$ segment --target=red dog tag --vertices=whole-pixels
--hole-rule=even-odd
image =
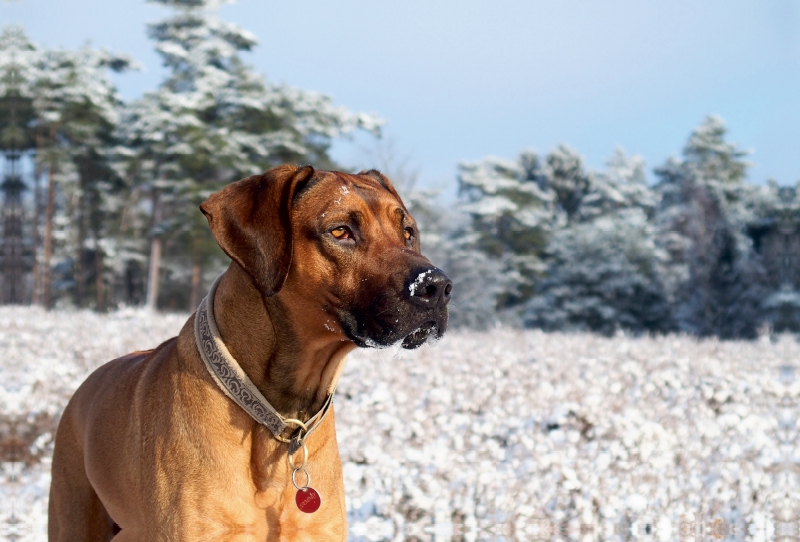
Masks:
[[[315,489],[309,487],[305,489],[298,490],[295,498],[297,507],[304,513],[312,513],[317,511],[321,505],[321,499],[318,493]]]

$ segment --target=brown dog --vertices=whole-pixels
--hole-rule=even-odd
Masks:
[[[297,506],[287,456],[288,447],[223,393],[204,364],[194,339],[194,315],[177,336],[151,351],[134,353],[101,366],[81,385],[65,409],[57,433],[50,494],[49,535],[52,541],[156,541],[345,540],[347,531],[341,468],[331,412],[308,439],[308,471],[323,503],[315,513],[304,513]],[[421,255],[418,228],[389,181],[375,170],[353,175],[283,165],[235,183],[212,195],[201,207],[220,246],[233,259],[214,296],[213,314],[225,345],[264,397],[284,416],[306,420],[324,405],[327,392],[338,378],[345,355],[357,346],[384,346],[401,341],[406,348],[418,347],[432,334],[443,335],[452,282]]]

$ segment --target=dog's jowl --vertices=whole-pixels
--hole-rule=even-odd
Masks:
[[[49,534],[52,541],[326,540],[345,540],[347,533],[341,465],[334,432],[333,396],[346,355],[354,348],[399,344],[411,349],[445,333],[452,282],[421,254],[418,227],[388,179],[374,169],[355,175],[284,165],[231,184],[213,195],[201,206],[216,241],[233,261],[177,336],[152,350],[136,352],[102,365],[81,385],[65,409],[56,436],[49,510]]]

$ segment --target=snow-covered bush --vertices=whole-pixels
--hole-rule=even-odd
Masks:
[[[800,344],[789,335],[751,342],[701,340],[675,335],[636,338],[497,329],[487,332],[453,331],[437,344],[414,350],[358,350],[350,356],[336,399],[337,434],[342,457],[351,540],[492,540],[549,540],[564,534],[576,539],[589,530],[602,539],[626,533],[649,540],[674,540],[713,524],[740,539],[746,531],[759,540],[786,523],[800,501],[800,481],[792,465],[800,461],[797,420],[800,382],[795,376]],[[71,393],[94,367],[116,355],[153,346],[179,331],[186,317],[130,310],[104,315],[82,312],[46,312],[36,309],[0,307],[0,444],[3,454],[0,512],[1,535],[19,541],[44,541],[53,428]]]

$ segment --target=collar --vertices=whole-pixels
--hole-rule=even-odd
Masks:
[[[291,448],[297,449],[312,431],[318,427],[329,410],[334,395],[339,373],[344,363],[342,360],[330,388],[325,402],[320,410],[306,422],[291,418],[285,418],[270,404],[245,373],[224,344],[214,318],[213,299],[222,274],[213,283],[208,294],[201,302],[196,312],[194,333],[197,346],[206,367],[218,387],[256,421],[266,427],[278,441],[292,444]],[[299,427],[291,441],[281,435],[289,425]]]

